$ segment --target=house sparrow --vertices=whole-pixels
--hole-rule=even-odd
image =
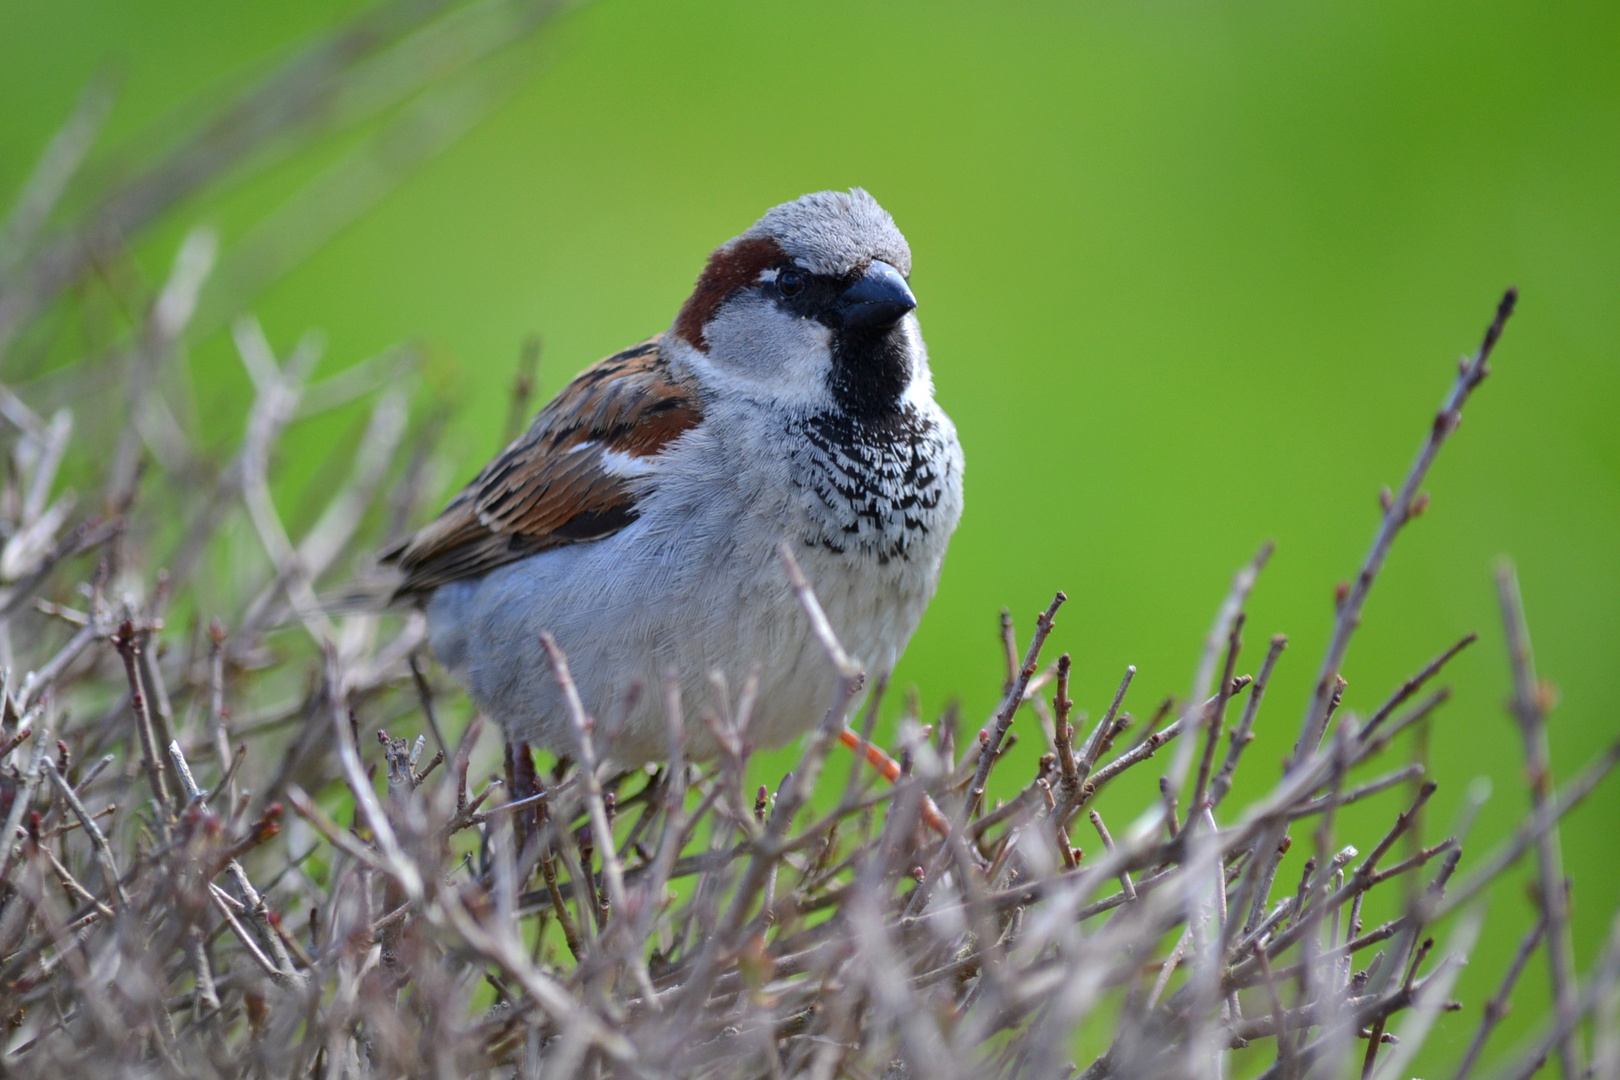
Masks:
[[[529,428],[458,494],[436,520],[383,556],[404,576],[396,594],[425,604],[431,647],[511,740],[571,754],[573,743],[564,702],[539,641],[543,630],[555,635],[593,717],[596,753],[625,768],[668,756],[663,681],[674,671],[691,715],[714,702],[716,670],[738,684],[751,673],[759,680],[746,735],[754,747],[780,746],[815,725],[832,702],[837,678],[792,592],[777,547],[787,540],[846,650],[876,676],[892,669],[935,591],[948,542],[961,514],[963,457],[953,424],[937,404],[910,289],[910,249],[888,213],[859,189],[810,194],[777,207],[714,252],[668,331],[588,367],[539,412]],[[698,760],[718,752],[706,726],[687,729],[687,753]]]

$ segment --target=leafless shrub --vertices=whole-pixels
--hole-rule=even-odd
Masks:
[[[1244,673],[1244,605],[1270,550],[1239,571],[1203,645],[1190,695],[1143,724],[1127,711],[1134,668],[1091,730],[1074,729],[1068,658],[1042,657],[1062,596],[1040,615],[1024,649],[1007,619],[1004,701],[981,728],[902,721],[896,759],[869,742],[875,706],[847,727],[865,684],[785,548],[782,568],[822,641],[841,696],[776,789],[747,790],[748,688],[727,716],[685,717],[678,691],[665,687],[670,761],[657,771],[614,776],[596,767],[587,704],[570,694],[577,768],[543,775],[526,747],[508,747],[503,776],[472,781],[480,720],[445,731],[417,617],[335,614],[318,591],[347,581],[383,537],[428,510],[434,417],[414,417],[395,377],[411,360],[401,351],[312,383],[314,338],[280,358],[251,319],[233,329],[254,398],[229,452],[204,446],[177,414],[168,378],[216,254],[208,233],[193,234],[118,346],[0,396],[9,457],[0,498],[0,1018],[0,1065],[15,1076],[1074,1077],[1228,1076],[1241,1046],[1273,1047],[1265,1077],[1399,1077],[1437,1018],[1480,926],[1479,894],[1527,852],[1537,860],[1542,921],[1524,941],[1454,1075],[1470,1076],[1524,966],[1544,950],[1552,970],[1551,1015],[1534,1044],[1502,1062],[1502,1076],[1527,1076],[1554,1054],[1565,1076],[1608,1075],[1620,1070],[1620,926],[1582,979],[1571,949],[1557,823],[1620,759],[1618,745],[1557,791],[1546,762],[1547,693],[1536,678],[1511,568],[1499,577],[1530,785],[1530,816],[1499,848],[1465,860],[1461,836],[1428,836],[1422,811],[1435,789],[1419,765],[1386,762],[1394,736],[1426,721],[1447,695],[1429,687],[1470,636],[1423,666],[1367,718],[1340,711],[1341,668],[1364,601],[1401,527],[1422,509],[1425,472],[1482,380],[1514,295],[1459,372],[1339,611],[1285,776],[1247,807],[1227,802],[1285,639],[1273,637],[1254,678]],[[50,237],[42,229],[102,107],[93,101],[52,146],[0,249],[0,347],[17,354],[93,260],[115,258],[134,230],[239,159],[297,136],[313,110],[280,75],[232,109],[261,123],[252,140],[214,128]],[[304,528],[289,528],[271,495],[278,441],[291,424],[365,398],[371,411],[350,471]],[[447,30],[429,4],[390,8],[314,52],[335,101],[355,87],[345,65]],[[1401,808],[1382,835],[1342,836],[1339,809],[1390,791]],[[1004,777],[1010,740],[1039,737],[1031,712],[1048,721],[1053,740],[1034,777]],[[1112,779],[1162,764],[1161,797],[1144,806],[1107,798]],[[1072,1062],[1078,1025],[1117,1011],[1111,1047],[1095,1060]],[[835,793],[820,775],[842,742],[876,766]],[[724,754],[712,764],[684,760],[684,722],[712,724]],[[1362,905],[1373,890],[1403,890],[1397,918],[1366,928]],[[1313,850],[1300,881],[1276,883],[1281,856],[1296,840]],[[117,388],[44,416],[38,405],[72,385]],[[498,5],[508,35],[532,26],[546,6]],[[87,513],[60,482],[66,469],[100,494]],[[1074,845],[1082,814],[1099,841],[1087,855]],[[548,641],[555,672],[567,682],[567,659]],[[1454,912],[1443,944],[1430,930]]]

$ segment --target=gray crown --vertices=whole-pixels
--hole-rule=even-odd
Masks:
[[[769,237],[778,241],[786,253],[814,273],[842,277],[862,269],[875,258],[895,266],[903,275],[909,276],[911,265],[909,246],[890,215],[864,190],[858,187],[846,192],[826,191],[812,193],[774,207],[738,239]]]

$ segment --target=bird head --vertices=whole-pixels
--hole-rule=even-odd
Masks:
[[[722,382],[747,395],[811,409],[834,408],[858,417],[895,409],[919,375],[927,376],[922,342],[914,312],[917,302],[909,286],[911,258],[908,244],[891,217],[866,191],[856,188],[848,192],[817,192],[772,208],[748,230],[719,247],[710,258],[674,324],[671,337],[683,359],[707,380]]]

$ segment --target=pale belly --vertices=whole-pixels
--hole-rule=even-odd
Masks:
[[[747,729],[748,742],[759,749],[782,745],[817,724],[833,701],[838,675],[789,584],[772,542],[716,562],[712,549],[684,552],[685,568],[635,551],[635,527],[595,544],[549,552],[499,570],[484,579],[442,588],[428,608],[432,644],[442,660],[462,675],[477,705],[501,723],[509,738],[564,754],[575,751],[562,699],[538,640],[542,631],[551,631],[565,652],[586,708],[594,718],[598,753],[626,767],[668,756],[663,687],[670,671],[680,679],[688,756],[710,758],[717,750],[702,713],[735,718],[742,689],[750,677],[758,681]],[[937,568],[859,560],[796,543],[795,552],[844,648],[873,676],[889,672],[922,617],[937,577]]]
[[[691,464],[663,478],[641,505],[641,517],[612,537],[547,552],[439,590],[428,606],[430,638],[439,659],[461,675],[478,706],[501,723],[509,738],[566,754],[575,751],[563,701],[538,640],[543,630],[557,637],[594,724],[598,753],[627,768],[668,756],[665,683],[671,672],[680,681],[687,755],[711,758],[717,750],[704,714],[734,718],[744,684],[756,680],[746,739],[757,749],[782,745],[818,724],[833,700],[838,675],[790,587],[777,547],[789,542],[844,648],[873,678],[891,671],[932,598],[961,505],[961,457],[948,421],[940,417],[919,468],[917,444],[907,444],[911,456],[888,470],[889,488],[869,487],[846,499],[847,471],[856,459],[840,453],[827,472],[806,472],[801,452],[818,446],[799,432],[781,432],[782,446],[731,447],[698,443],[690,451],[729,465],[748,456],[785,461],[782,471]]]

